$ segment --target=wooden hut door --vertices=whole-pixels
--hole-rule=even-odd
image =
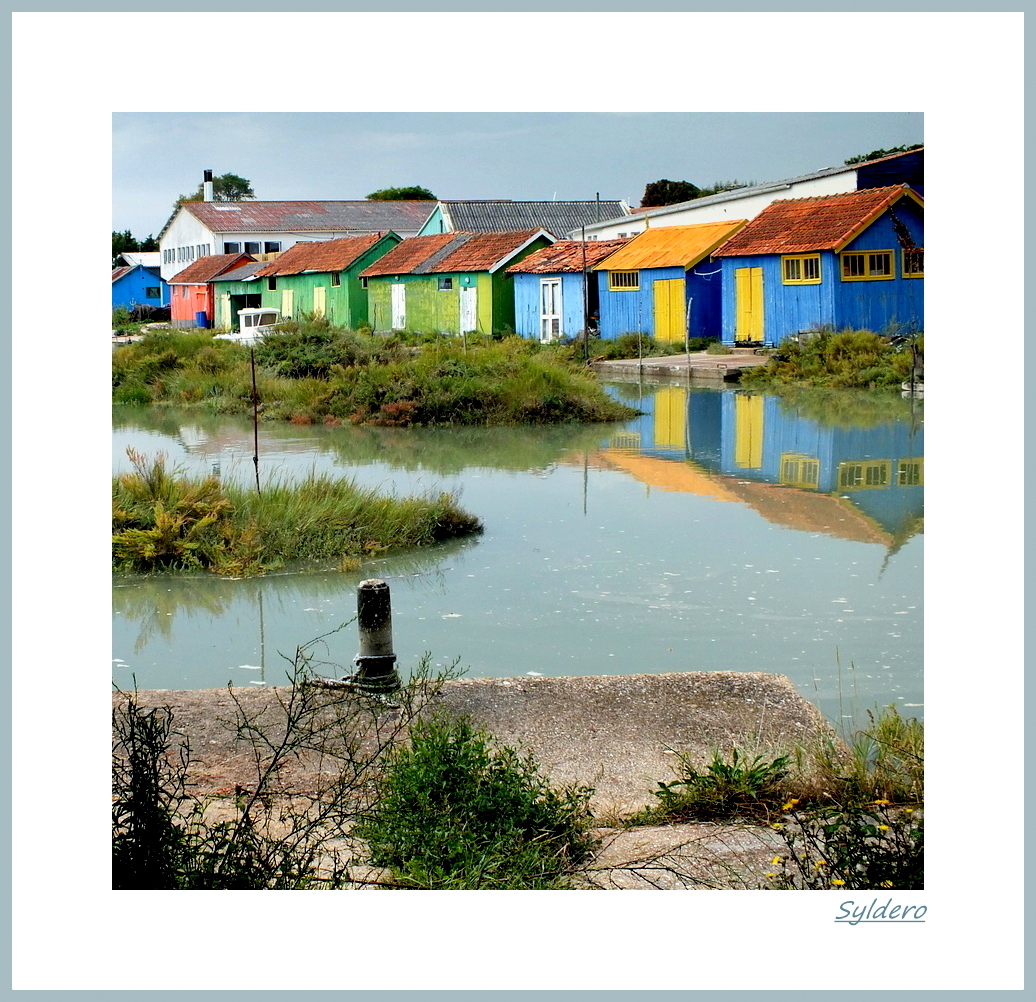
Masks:
[[[313,289],[313,312],[315,316],[320,317],[325,316],[326,308],[326,287],[316,285]]]
[[[669,342],[685,342],[685,282],[679,278],[671,280],[657,280],[653,282],[654,306],[654,335],[657,340]]]
[[[459,332],[463,333],[477,330],[477,286],[461,286],[460,291],[460,317]]]
[[[542,279],[540,283],[540,302],[541,306],[540,327],[540,342],[549,342],[558,338],[562,331],[562,307],[561,300],[562,292],[560,279]]]
[[[397,330],[405,329],[406,323],[405,283],[392,283],[391,288],[391,328]]]
[[[736,314],[735,341],[764,341],[763,279],[762,268],[742,268],[735,270],[735,302]]]

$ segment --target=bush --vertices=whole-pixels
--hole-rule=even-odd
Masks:
[[[375,808],[353,831],[368,844],[370,864],[391,868],[406,886],[442,889],[544,889],[565,887],[567,873],[592,850],[588,802],[592,790],[568,787],[556,791],[539,772],[532,755],[523,758],[512,747],[493,748],[487,735],[473,728],[469,721],[434,718],[414,726],[409,745],[397,750],[388,761]]]
[[[737,816],[765,816],[784,799],[783,784],[789,773],[789,759],[785,755],[767,761],[761,755],[749,760],[733,749],[729,761],[717,750],[703,772],[693,765],[686,755],[678,753],[677,780],[668,783],[658,782],[659,789],[651,792],[660,800],[658,805],[643,812],[637,819],[642,822],[655,823],[689,819]]]
[[[784,843],[785,852],[772,858],[773,870],[766,875],[773,889],[831,890],[881,889],[910,890],[924,888],[924,828],[922,811],[911,807],[895,808],[887,799],[863,803],[852,800],[829,807],[798,809],[798,801],[793,800],[784,805],[789,813],[773,826]]]

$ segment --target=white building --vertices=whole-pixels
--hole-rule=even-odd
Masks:
[[[168,280],[202,256],[245,252],[258,260],[270,260],[298,242],[331,240],[346,237],[393,231],[403,238],[416,235],[437,205],[435,201],[260,201],[221,202],[209,201],[181,203],[159,235],[162,278]]]
[[[740,188],[693,200],[660,207],[633,210],[632,214],[584,227],[586,239],[601,240],[635,236],[649,228],[729,221],[736,219],[751,219],[775,201],[844,193],[860,189],[906,183],[923,195],[923,147],[854,165],[828,168],[798,177]],[[578,239],[581,233],[572,230],[568,237]]]

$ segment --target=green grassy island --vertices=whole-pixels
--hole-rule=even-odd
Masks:
[[[542,347],[536,342],[513,336],[496,339],[473,334],[464,338],[400,333],[384,335],[335,328],[320,318],[285,323],[254,348],[261,418],[306,424],[437,425],[493,425],[615,421],[628,419],[638,412],[611,399],[570,348]],[[159,331],[113,351],[113,402],[119,404],[198,406],[219,414],[251,414],[253,391],[250,349],[198,331]]]

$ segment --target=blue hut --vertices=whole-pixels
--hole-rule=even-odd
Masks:
[[[515,310],[515,331],[523,337],[535,337],[544,343],[580,334],[599,314],[599,299],[597,277],[589,272],[592,268],[629,241],[619,239],[600,241],[561,240],[532,254],[505,270],[513,279]]]
[[[168,288],[166,282],[161,278],[158,266],[152,267],[139,264],[117,266],[112,272],[112,310],[123,307],[131,311],[140,306],[163,307],[169,305]]]
[[[595,267],[599,277],[601,338],[613,339],[626,332],[639,332],[651,335],[658,340],[683,343],[686,338],[719,337],[721,326],[721,286],[720,265],[712,260],[712,253],[746,225],[745,219],[680,226],[649,228]]]
[[[724,342],[779,342],[791,335],[823,327],[865,329],[880,332],[894,322],[923,330],[923,282],[924,272],[923,199],[905,184],[832,195],[774,202],[715,252],[722,265],[722,334]]]

